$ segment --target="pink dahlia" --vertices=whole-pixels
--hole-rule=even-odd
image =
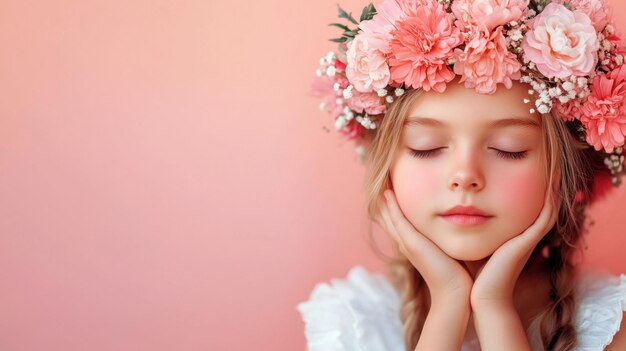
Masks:
[[[453,49],[463,42],[463,38],[459,28],[454,25],[452,16],[447,13],[443,5],[433,1],[429,1],[423,5],[416,6],[407,13],[407,17],[396,22],[396,28],[391,33],[393,37],[390,43],[391,47],[391,53],[389,59],[391,78],[394,82],[404,83],[406,87],[421,88],[427,91],[432,89],[438,92],[445,91],[446,84],[454,79],[454,74],[447,66],[447,60],[453,56]]]
[[[385,113],[386,110],[386,106],[382,97],[378,96],[376,92],[366,93],[361,93],[357,91],[353,91],[353,94],[351,98],[345,100],[346,105],[351,109],[356,112],[361,113],[366,113],[370,115],[376,115]]]
[[[367,38],[359,34],[348,44],[346,74],[350,82],[356,90],[366,93],[385,88],[388,84],[390,77],[389,67],[384,53],[378,49],[370,47],[369,43]]]
[[[579,76],[584,76],[589,74],[594,70],[598,60],[597,52],[599,48],[599,43],[595,29],[588,15],[581,11],[571,11],[563,5],[555,3],[549,3],[542,12],[527,23],[531,30],[525,34],[522,44],[525,61],[530,61],[536,64],[539,71],[548,78],[565,78],[572,75]]]
[[[451,9],[463,28],[474,27],[480,25],[484,25],[490,31],[501,25],[504,25],[512,21],[517,21],[527,12],[528,8],[529,0],[456,0],[451,4]]]
[[[521,65],[515,55],[508,51],[506,40],[502,32],[502,27],[498,26],[495,31],[491,32],[485,27],[473,31],[469,41],[466,45],[464,50],[456,49],[455,52],[456,62],[454,66],[454,72],[459,75],[462,75],[460,82],[465,82],[465,88],[474,88],[478,93],[487,94],[491,94],[495,92],[498,83],[503,83],[509,90],[512,86],[512,81],[521,79]]]
[[[587,142],[594,147],[596,151],[604,148],[608,153],[612,152],[614,148],[624,145],[626,130],[626,66],[621,66],[616,70],[604,75],[599,75],[594,78],[591,87],[591,93],[583,105],[582,110],[581,122],[585,125],[587,132]]]
[[[391,49],[389,43],[392,38],[391,32],[396,21],[403,17],[403,12],[400,3],[396,0],[385,0],[376,6],[377,14],[370,20],[360,22],[359,27],[361,30],[360,35],[364,35],[368,40],[370,48],[377,49],[386,54],[390,52]]]

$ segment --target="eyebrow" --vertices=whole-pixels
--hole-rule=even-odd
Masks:
[[[513,126],[517,126],[527,128],[540,128],[539,123],[533,119],[529,118],[519,117],[514,117],[510,118],[499,119],[491,122],[487,125],[490,128],[501,128]],[[439,120],[431,118],[415,116],[411,116],[405,121],[404,126],[416,126],[439,127],[447,127],[448,124]]]

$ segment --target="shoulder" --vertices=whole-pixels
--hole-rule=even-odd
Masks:
[[[369,273],[366,269],[360,266],[355,266],[349,272],[346,278],[338,279],[331,279],[330,283],[323,282],[316,285],[312,291],[308,300],[298,304],[297,308],[305,324],[305,334],[309,351],[327,350],[348,351],[353,350],[400,351],[404,350],[404,343],[402,333],[402,323],[399,317],[400,296],[391,284],[381,275]]]
[[[578,300],[578,310],[576,314],[576,325],[578,333],[578,344],[575,350],[617,350],[626,349],[626,332],[622,325],[626,325],[623,317],[626,310],[626,275],[622,274],[618,276],[600,272],[593,272],[582,275],[577,286]]]

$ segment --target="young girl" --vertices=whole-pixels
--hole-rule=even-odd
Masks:
[[[490,0],[388,0],[376,7],[368,4],[358,21],[340,8],[340,16],[359,26],[356,30],[336,23],[343,31],[339,52],[323,57],[316,90],[330,92],[323,106],[336,114],[336,129],[366,146],[368,213],[397,244],[397,257],[390,262],[392,282],[355,266],[346,279],[316,286],[309,299],[297,306],[304,319],[309,350],[626,350],[626,332],[621,326],[626,305],[626,275],[616,277],[606,274],[579,274],[573,259],[585,230],[585,209],[607,191],[606,182],[618,186],[623,169],[622,148],[626,131],[626,66],[622,66],[624,50],[610,22],[610,11],[601,0],[558,1]]]

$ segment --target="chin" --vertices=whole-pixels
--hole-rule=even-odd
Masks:
[[[441,249],[450,257],[460,261],[481,261],[490,256],[494,253],[495,249],[486,245],[475,246],[468,244],[461,245],[448,247],[445,246]]]

